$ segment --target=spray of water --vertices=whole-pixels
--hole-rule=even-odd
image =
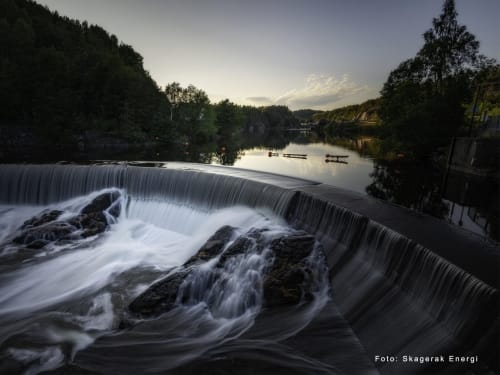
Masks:
[[[198,357],[209,350],[235,339],[251,329],[262,308],[262,280],[264,272],[272,261],[272,255],[266,246],[274,239],[293,230],[273,215],[265,216],[253,209],[238,206],[217,210],[198,209],[175,201],[130,197],[122,190],[121,204],[124,208],[117,220],[108,215],[109,229],[97,236],[65,243],[50,244],[35,252],[10,243],[24,221],[46,210],[62,210],[59,221],[71,218],[93,199],[107,190],[101,190],[88,195],[46,206],[0,205],[1,257],[7,260],[1,267],[0,286],[0,350],[5,369],[34,374],[59,367],[69,362],[79,363],[83,367],[102,372],[122,370],[126,372],[156,368],[164,370],[174,368]],[[223,267],[217,267],[218,257],[196,268],[180,287],[178,307],[156,319],[140,322],[131,330],[117,330],[129,303],[152,283],[193,256],[215,231],[229,223],[241,235],[252,229],[263,229],[265,246],[254,244],[243,254],[227,261]],[[317,300],[294,314],[286,328],[269,334],[279,339],[288,337],[305,325],[326,302],[326,282],[318,277]],[[131,355],[127,353],[140,351],[149,349],[148,356]]]

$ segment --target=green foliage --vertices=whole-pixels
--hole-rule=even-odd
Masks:
[[[324,120],[335,123],[342,123],[364,121],[376,122],[378,119],[378,113],[380,105],[380,98],[369,100],[360,104],[351,105],[328,111],[316,113],[312,118],[317,121]]]
[[[314,117],[316,116],[320,116],[323,112],[323,111],[308,109],[301,109],[303,110],[299,110],[293,111],[293,115],[302,122],[309,122],[314,121]]]
[[[12,126],[29,126],[50,142],[67,142],[90,133],[102,135],[119,135],[132,141],[140,141],[159,137],[168,139],[173,135],[168,115],[168,103],[155,83],[144,70],[141,56],[128,45],[120,44],[115,36],[109,34],[100,27],[62,17],[31,1],[25,0],[1,0],[0,5],[0,93],[0,123]]]
[[[284,106],[272,106],[256,108],[257,107],[244,106],[242,108],[242,112],[245,119],[245,131],[247,134],[259,136],[270,135],[274,136],[279,135],[281,136],[287,129],[299,127],[299,121],[288,107]]]
[[[500,116],[500,64],[495,64],[486,67],[480,71],[475,80],[474,85],[476,89],[475,96],[477,97],[476,110],[476,114],[479,114],[491,116]],[[475,103],[470,103],[468,115],[472,115],[472,108]]]
[[[165,94],[170,103],[171,118],[176,125],[179,133],[187,138],[190,143],[198,142],[206,142],[212,140],[216,133],[217,129],[214,123],[214,111],[205,92],[191,85],[186,88],[182,88],[179,83],[173,82],[165,87]]]
[[[226,100],[214,105],[210,104],[207,94],[194,86],[182,87],[177,83],[168,84],[163,93],[143,68],[143,58],[129,45],[120,42],[101,27],[63,17],[29,0],[0,0],[0,127],[10,130],[2,134],[13,134],[27,131],[36,134],[34,142],[43,141],[47,143],[74,143],[85,139],[90,143],[105,139],[119,138],[128,142],[167,141],[181,140],[190,143],[203,143],[218,142],[221,146],[224,139],[235,138],[244,133],[256,135],[282,134],[286,129],[298,126],[298,121],[287,107],[277,106],[260,108],[240,107]],[[234,157],[227,147],[221,156],[229,161]]]
[[[237,137],[241,131],[243,127],[244,121],[244,116],[241,107],[233,103],[227,99],[220,102],[214,106],[215,112],[215,123],[219,137],[223,139],[228,139]]]
[[[464,125],[464,104],[470,101],[472,96],[472,79],[477,72],[492,62],[479,54],[479,42],[467,31],[466,27],[458,24],[454,0],[445,0],[441,16],[433,20],[433,27],[424,34],[425,43],[415,57],[401,63],[389,76],[382,90],[380,114],[385,136],[396,149],[416,155],[427,155],[437,147],[447,143],[452,136]]]

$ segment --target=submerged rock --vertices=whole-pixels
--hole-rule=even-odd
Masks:
[[[52,222],[26,230],[18,236],[13,239],[14,243],[27,245],[30,248],[40,248],[51,242],[53,242],[62,239],[69,238],[72,233],[77,229],[73,226],[64,222]]]
[[[310,296],[310,279],[311,271],[305,260],[314,251],[315,240],[313,236],[304,233],[281,238],[274,241],[271,246],[275,258],[271,268],[265,277],[263,285],[265,306],[270,307],[293,304],[297,304]]]
[[[227,271],[225,267],[227,262],[250,251],[260,253],[265,248],[264,229],[252,230],[245,234],[238,237],[230,245],[229,242],[234,235],[235,229],[229,226],[224,226],[217,231],[198,251],[196,255],[191,258],[175,272],[156,282],[136,298],[129,306],[129,313],[138,318],[150,318],[158,316],[175,307],[176,303],[182,303],[190,299],[190,288],[183,287],[182,296],[179,295],[182,284],[203,263],[220,256],[209,278],[213,284]],[[312,272],[306,259],[313,252],[315,244],[314,237],[304,232],[297,232],[293,234],[285,234],[281,237],[267,244],[272,253],[272,260],[266,270],[262,280],[264,300],[264,306],[271,307],[297,304],[311,296],[310,289],[312,282]]]
[[[174,273],[170,273],[169,275],[153,284],[144,292],[137,297],[129,306],[129,312],[135,316],[141,318],[145,318],[158,316],[174,307],[182,282],[190,275],[193,270],[193,266],[198,266],[218,256],[229,242],[235,233],[235,228],[228,226],[223,226],[214,233],[197,252]]]
[[[190,272],[188,269],[180,269],[176,272],[171,274],[161,280],[156,282],[134,300],[129,306],[129,311],[137,317],[142,318],[154,317],[168,311],[174,307],[178,294],[181,285]]]
[[[202,263],[214,258],[219,255],[235,233],[235,228],[228,226],[223,226],[214,233],[207,241],[198,251],[195,255],[190,258],[184,265],[185,268],[194,264]]]
[[[108,210],[108,213],[115,218],[119,216],[121,209],[118,199],[120,198],[120,192],[117,190],[112,190],[112,191],[104,193],[100,195],[93,199],[91,203],[90,203],[81,210],[80,214],[85,215],[96,213],[101,213],[104,211]]]
[[[107,220],[105,216],[102,212],[95,212],[87,214],[81,214],[67,221],[75,227],[81,230],[80,236],[85,238],[101,233],[105,231],[108,225]]]
[[[228,260],[245,253],[251,248],[254,243],[254,241],[248,237],[240,236],[223,252],[219,259],[217,266],[222,268]]]
[[[34,217],[24,222],[21,228],[22,229],[40,226],[56,220],[63,212],[64,211],[56,210],[50,210],[52,211],[45,212],[43,213],[39,216]]]
[[[81,210],[79,214],[65,221],[58,220],[63,212],[59,210],[54,210],[43,213],[24,222],[20,229],[21,233],[11,241],[17,244],[23,244],[32,249],[40,249],[50,243],[78,238],[84,238],[96,235],[105,231],[109,225],[104,210],[114,217],[118,217],[120,213],[121,207],[119,202],[120,192],[115,190],[101,194]]]

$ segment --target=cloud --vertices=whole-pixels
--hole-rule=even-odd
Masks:
[[[297,89],[290,90],[284,94],[274,98],[262,96],[250,97],[245,98],[246,101],[258,106],[279,105],[285,105],[293,110],[306,108],[317,109],[332,109],[338,106],[338,102],[355,95],[361,94],[365,94],[370,91],[369,87],[360,85],[352,81],[348,75],[344,75],[339,79],[332,75],[323,75],[311,74],[306,78],[304,87]]]
[[[291,108],[305,108],[322,109],[335,107],[335,103],[348,97],[369,91],[368,86],[362,86],[350,80],[349,75],[344,75],[339,80],[334,76],[320,75],[312,74],[307,77],[304,88],[298,89],[294,89],[275,99],[275,103],[285,105]]]
[[[271,98],[261,96],[263,97],[247,97],[246,100],[256,105],[262,106],[275,104],[274,103],[274,100]]]

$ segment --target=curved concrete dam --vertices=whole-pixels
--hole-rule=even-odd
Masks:
[[[81,371],[85,373],[133,373],[141,372],[182,374],[203,372],[224,373],[315,374],[364,374],[493,373],[499,371],[499,250],[497,246],[449,224],[369,197],[327,185],[284,176],[232,168],[182,163],[73,165],[0,165],[0,256],[2,260],[0,280],[0,372]],[[276,262],[277,254],[266,257],[266,251],[289,238],[303,238],[305,232],[314,236],[324,266],[314,265],[307,269],[315,275],[312,297],[292,306],[270,306],[266,289],[268,262]],[[191,286],[189,298],[175,300],[175,307],[152,318],[129,318],[128,305],[139,296],[170,277],[191,272],[190,276],[178,281]],[[59,241],[53,239],[68,227],[63,221],[74,223],[102,195],[111,191],[119,196],[122,212],[113,216],[106,211],[107,228],[99,234],[82,235]],[[199,266],[194,274],[189,265],[197,249],[208,249],[214,242],[212,234],[225,225],[233,226],[240,237],[231,239],[216,259]],[[263,244],[259,253],[248,251],[222,266],[220,261],[233,245],[250,240]],[[49,236],[36,228],[41,219],[53,228]],[[38,233],[36,244],[31,249],[26,241]]]

